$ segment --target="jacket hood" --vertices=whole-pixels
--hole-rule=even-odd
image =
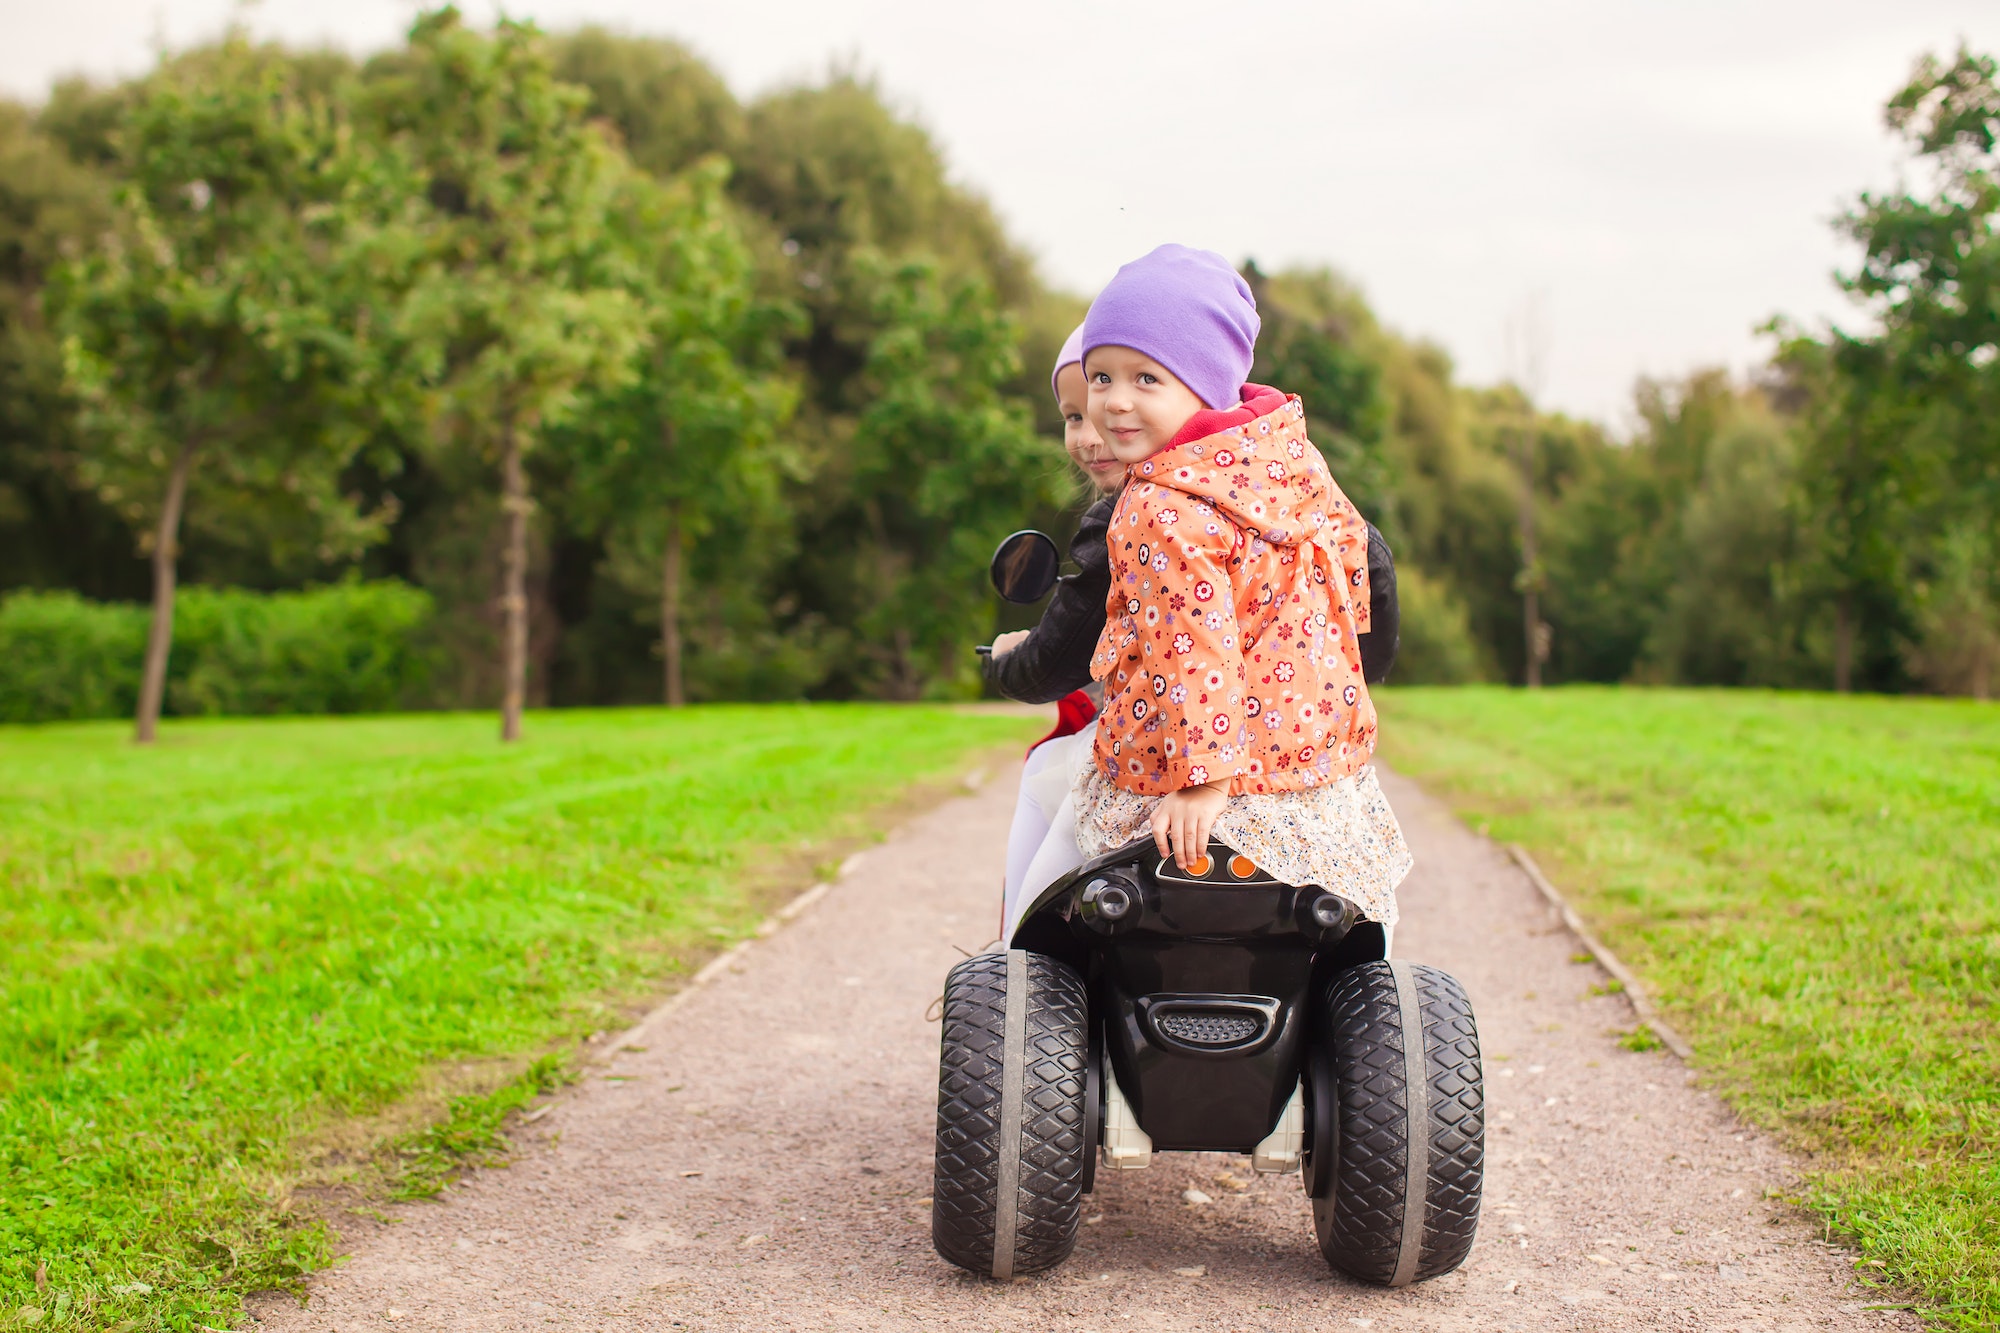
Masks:
[[[1249,534],[1275,546],[1295,546],[1322,533],[1352,508],[1334,483],[1322,455],[1307,437],[1301,399],[1263,385],[1245,385],[1244,403],[1236,408],[1198,412],[1163,450],[1131,468],[1131,480],[1151,482],[1206,502]]]

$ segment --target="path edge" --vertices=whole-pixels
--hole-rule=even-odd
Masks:
[[[1560,917],[1566,927],[1594,957],[1600,966],[1621,984],[1640,1023],[1684,1063],[1693,1064],[1693,1050],[1681,1035],[1660,1017],[1643,984],[1621,959],[1595,936],[1522,845],[1510,842],[1503,845],[1510,856]]]
[[[879,840],[852,853],[844,859],[831,876],[798,892],[756,925],[749,935],[707,961],[703,966],[629,1026],[616,1042],[608,1040],[586,1063],[601,1063],[621,1044],[632,1041],[703,991],[730,966],[740,963],[754,945],[773,936],[826,897],[869,856],[901,838],[912,823],[952,800],[979,795],[994,774],[982,763],[970,769],[953,782],[937,805],[911,814],[908,818],[883,832]],[[559,1096],[536,1110],[553,1109]]]

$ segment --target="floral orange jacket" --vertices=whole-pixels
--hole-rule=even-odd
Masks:
[[[1362,675],[1358,635],[1368,631],[1367,528],[1308,437],[1299,397],[1248,384],[1243,407],[1199,413],[1163,451],[1134,467],[1109,527],[1112,586],[1092,669],[1106,691],[1095,737],[1095,762],[1123,789],[1157,796],[1226,777],[1233,795],[1299,790],[1352,774],[1368,763],[1376,742],[1376,714]]]

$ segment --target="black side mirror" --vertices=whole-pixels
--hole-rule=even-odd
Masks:
[[[1060,558],[1057,546],[1051,538],[1039,531],[1021,530],[1005,538],[996,549],[989,568],[990,578],[995,589],[1006,601],[1022,604],[1038,602],[1050,592],[1057,582]]]

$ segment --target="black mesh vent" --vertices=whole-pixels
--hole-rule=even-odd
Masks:
[[[1158,1016],[1157,1025],[1164,1034],[1175,1040],[1192,1045],[1211,1046],[1228,1046],[1246,1042],[1259,1035],[1262,1025],[1257,1018],[1248,1015],[1203,1013],[1181,1011]]]

